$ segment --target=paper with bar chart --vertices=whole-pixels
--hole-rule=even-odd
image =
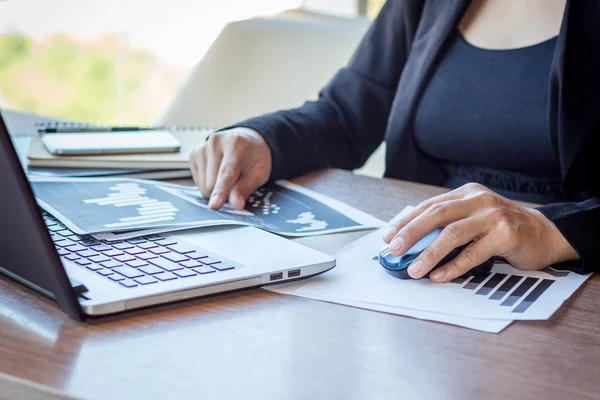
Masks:
[[[504,262],[497,262],[490,274],[479,276],[466,276],[445,284],[433,283],[429,279],[413,280],[402,280],[389,275],[379,263],[375,256],[383,246],[382,235],[383,228],[352,243],[337,253],[337,268],[308,281],[291,284],[284,287],[270,287],[269,290],[327,301],[369,308],[369,304],[410,309],[430,313],[436,313],[471,318],[506,320],[536,320],[549,318],[567,298],[573,294],[589,276],[567,271],[558,271],[550,268],[540,271],[524,271],[516,269]]]
[[[197,188],[154,181],[127,179],[101,178],[57,178],[31,177],[30,179],[38,204],[78,234],[90,234],[111,240],[115,240],[147,234],[196,227],[220,225],[251,225],[280,234],[290,236],[302,236],[374,228],[382,225],[382,221],[349,206],[285,181],[269,184],[255,192],[248,201],[244,210],[238,211],[227,205],[218,211],[211,210]]]

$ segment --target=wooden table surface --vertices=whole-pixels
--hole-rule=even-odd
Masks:
[[[548,321],[516,322],[499,334],[489,334],[458,327],[272,293],[258,289],[153,308],[81,323],[71,320],[49,300],[4,278],[0,278],[0,372],[59,389],[72,396],[99,399],[268,398],[389,399],[468,399],[472,398],[575,399],[599,398],[600,356],[600,279],[595,275]],[[387,220],[404,207],[440,193],[443,189],[399,181],[373,179],[335,170],[327,170],[301,178],[297,182]]]

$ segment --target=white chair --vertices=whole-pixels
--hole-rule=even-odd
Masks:
[[[307,100],[316,99],[319,91],[350,58],[369,25],[366,19],[351,20],[313,16],[308,13],[296,12],[275,18],[260,18],[232,23],[225,27],[204,57],[197,65],[177,92],[172,102],[158,121],[158,125],[197,126],[208,126],[223,127],[251,117],[278,110],[300,106]],[[379,170],[373,175],[382,175]]]

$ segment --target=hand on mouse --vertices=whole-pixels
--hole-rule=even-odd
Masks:
[[[464,274],[471,269],[494,256],[504,257],[511,265],[524,270],[537,270],[559,262],[579,259],[579,255],[563,236],[553,223],[537,210],[520,206],[515,202],[503,197],[479,184],[471,183],[449,192],[425,201],[387,229],[384,234],[384,241],[389,244],[390,252],[394,255],[401,255],[426,235],[438,228],[443,228],[441,234],[413,261],[408,269],[409,276],[416,279],[424,276],[453,249],[472,241],[457,257],[431,274],[429,279],[439,282],[448,282]]]
[[[213,209],[220,209],[228,199],[230,204],[237,209],[243,209],[247,198],[257,189],[268,181],[271,171],[271,152],[269,146],[258,132],[248,128],[236,128],[212,134],[207,142],[195,149],[190,156],[190,166],[195,184],[198,186],[203,197],[209,199],[209,207]]]

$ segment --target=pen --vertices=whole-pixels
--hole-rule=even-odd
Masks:
[[[41,133],[62,133],[95,132],[124,132],[135,131],[154,130],[157,128],[149,127],[129,127],[102,127],[66,128],[44,128],[37,130]]]

